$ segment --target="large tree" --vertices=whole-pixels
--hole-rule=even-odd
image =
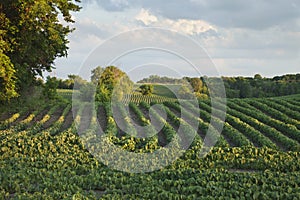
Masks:
[[[96,92],[96,99],[97,101],[106,102],[111,101],[114,97],[116,101],[117,100],[121,100],[125,94],[126,94],[130,93],[133,87],[133,83],[127,75],[127,74],[118,68],[114,66],[109,66],[105,68],[104,68],[102,73],[97,73],[99,72],[98,70],[94,70],[92,71],[92,75],[95,79],[93,80],[98,80],[97,84],[96,82],[97,87]],[[100,69],[99,67],[95,69]],[[96,74],[98,76],[100,77],[96,77]]]
[[[91,73],[92,73],[91,80],[92,83],[97,84],[99,83],[99,78],[100,80],[101,75],[103,72],[105,68],[104,68],[100,66],[96,67],[95,69],[93,69]]]
[[[73,23],[71,12],[81,10],[77,4],[81,1],[79,0],[0,0],[0,62],[1,66],[0,75],[0,100],[12,98],[23,88],[32,84],[38,74],[42,76],[44,71],[51,71],[54,67],[54,60],[58,57],[62,57],[67,55],[68,45],[67,35],[74,30],[66,24]]]
[[[193,88],[194,92],[199,93],[202,91],[203,87],[203,83],[201,79],[199,78],[191,78],[190,81],[191,87]]]

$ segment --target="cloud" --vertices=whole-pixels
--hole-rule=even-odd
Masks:
[[[130,8],[136,8],[138,9],[143,8],[150,11],[155,15],[159,15],[172,20],[184,19],[191,20],[204,20],[212,24],[222,27],[228,27],[256,29],[263,29],[293,21],[293,24],[299,18],[300,2],[297,0],[284,0],[286,1],[278,0],[255,0],[251,1],[229,0],[186,0],[188,1],[176,0],[169,1],[153,0],[149,1],[143,0],[134,0],[130,1],[122,0],[93,0],[97,1],[98,5],[103,8],[110,11],[123,11]]]
[[[143,9],[141,9],[137,16],[134,18],[139,22],[140,22],[145,26],[158,27],[171,29],[179,32],[182,33],[190,35],[198,35],[207,32],[211,34],[213,34],[217,32],[217,28],[212,25],[202,20],[193,20],[181,19],[173,20],[164,18],[160,16],[158,17],[150,13],[150,11]]]
[[[282,30],[282,28],[270,28],[263,31],[242,29],[219,29],[221,37],[212,37],[206,38],[202,40],[202,44],[209,50],[210,54],[214,57],[247,58],[270,59],[296,59],[299,55],[300,33],[292,32],[288,30]]]
[[[144,9],[141,9],[140,13],[137,15],[135,19],[142,22],[144,25],[148,25],[147,26],[152,24],[158,21],[157,17],[149,13],[150,12]]]
[[[57,66],[67,66],[61,69],[68,69],[73,70],[75,66],[79,67],[87,55],[99,44],[117,34],[138,28],[149,27],[157,27],[171,29],[193,38],[206,49],[209,55],[220,69],[221,74],[228,75],[252,75],[259,72],[265,75],[299,72],[300,54],[300,8],[298,0],[288,0],[284,1],[278,0],[269,1],[265,0],[247,2],[235,0],[191,0],[183,1],[175,0],[162,2],[157,0],[148,1],[136,0],[129,1],[125,0],[88,0],[83,3],[83,10],[75,15],[76,19],[75,27],[76,31],[69,36],[70,42],[69,59],[58,59]],[[169,46],[177,44],[168,37],[163,37],[158,34],[148,36],[142,35],[132,35],[131,46],[147,37],[150,45],[157,41],[169,42]],[[167,61],[173,66],[180,65],[174,58]],[[138,57],[141,61],[145,61],[145,54]],[[130,66],[138,58],[134,58],[128,62]],[[195,49],[188,49],[189,53],[193,53]],[[118,48],[123,48],[121,43]]]

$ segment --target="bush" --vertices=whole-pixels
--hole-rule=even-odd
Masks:
[[[46,83],[44,84],[43,93],[44,96],[50,99],[54,99],[58,97],[57,90],[59,83],[59,82],[56,77],[52,77],[48,76],[47,79]]]
[[[140,89],[141,94],[144,95],[151,95],[153,92],[153,85],[148,84],[144,84],[139,87]]]

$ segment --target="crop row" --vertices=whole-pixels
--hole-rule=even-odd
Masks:
[[[294,124],[299,130],[300,128],[300,113],[289,108],[285,106],[286,104],[286,100],[285,102],[281,100],[282,101],[276,102],[275,102],[272,100],[264,100],[266,99],[259,101],[278,111],[282,113],[278,115],[282,116],[280,117],[283,118],[290,118],[289,121],[286,120],[287,123]],[[281,105],[281,103],[283,104],[285,105]]]
[[[230,108],[227,109],[228,113],[238,118],[247,123],[262,133],[269,138],[273,140],[276,144],[280,144],[281,147],[288,150],[300,151],[300,147],[299,143],[294,140],[291,139],[281,133],[274,128],[264,124],[257,119],[247,115],[242,112],[236,110],[234,109],[244,110],[242,111],[252,112],[252,110],[248,110],[246,108],[242,108],[239,106],[233,103],[229,102],[228,105]],[[258,115],[258,113],[255,114]]]
[[[183,155],[168,166],[159,170],[147,173],[126,173],[121,171],[113,170],[91,155],[77,133],[76,127],[85,122],[83,111],[91,109],[92,114],[87,123],[86,136],[94,136],[89,131],[96,130],[97,125],[96,109],[92,109],[89,104],[79,104],[71,127],[62,131],[61,127],[70,111],[70,105],[64,105],[63,110],[56,106],[52,106],[42,118],[30,126],[29,123],[35,121],[35,117],[38,113],[34,111],[24,118],[22,128],[17,125],[8,127],[4,130],[0,130],[0,199],[298,199],[300,191],[299,185],[300,159],[299,152],[284,152],[265,147],[259,148],[249,145],[241,147],[231,147],[227,145],[212,148],[205,158],[200,156],[198,148],[193,147],[185,151]],[[167,103],[158,110],[144,102],[138,106],[133,104],[129,106],[141,124],[149,127],[152,131],[156,127],[151,124],[155,120],[164,125],[163,132],[169,139],[173,139],[176,132],[173,126],[183,125],[183,132],[194,134],[192,127],[199,122],[199,130],[208,131],[210,121],[216,123],[223,118],[221,112],[215,112],[215,116],[209,116],[211,107],[205,103],[200,105],[200,117],[196,116],[197,110],[191,111],[196,106],[187,103],[182,107],[175,103]],[[107,121],[106,135],[115,143],[130,151],[146,148],[153,150],[157,149],[157,137],[148,138],[144,141],[140,138],[134,139],[130,136],[117,137],[117,128],[109,103],[100,105],[105,109],[106,113],[104,117]],[[228,116],[237,116],[262,132],[267,129],[259,126],[271,127],[242,111],[242,106],[235,102],[229,104]],[[57,109],[61,110],[61,115],[46,128],[45,124],[50,121]],[[236,135],[241,133],[235,127],[225,123],[224,129],[232,127]],[[251,109],[247,107],[246,112],[261,113],[247,103]],[[114,152],[109,152],[108,156],[114,158],[117,165],[119,157],[114,157]],[[121,107],[124,117],[130,116],[128,111]],[[151,123],[148,124],[149,117],[143,111],[150,111]],[[168,119],[166,120],[161,112],[165,112]],[[139,167],[138,163],[133,163],[134,167]],[[133,126],[132,121],[128,120],[129,125]],[[257,128],[253,122],[260,124]],[[180,111],[182,117],[177,116]]]
[[[239,101],[234,101],[241,107],[246,108],[247,109],[240,109],[243,113],[252,117],[269,126],[274,128],[279,131],[283,134],[299,142],[300,142],[300,133],[298,129],[293,125],[287,124],[283,122],[273,118],[263,113],[257,108],[244,101]],[[259,103],[259,107],[267,109],[268,107],[263,104]]]
[[[268,147],[277,149],[275,148],[277,148],[275,144],[268,138],[264,136],[261,132],[258,131],[247,123],[242,120],[238,117],[236,117],[228,113],[227,115],[226,113],[226,122],[229,124],[245,136],[255,145],[259,147],[267,146]],[[222,107],[222,105],[217,106],[220,107]],[[203,109],[203,105],[202,103],[202,107]],[[214,103],[217,104],[217,102]]]
[[[275,103],[270,100],[262,99],[258,100],[254,101],[256,102],[250,103],[253,101],[249,101],[250,104],[260,109],[264,112],[271,116],[273,118],[283,122],[289,124],[296,126],[298,128],[300,128],[300,121],[299,121],[296,119],[295,118],[299,117],[299,113],[296,112],[296,113],[289,109],[283,106],[279,105]],[[288,117],[286,113],[288,113],[289,116]]]
[[[275,98],[271,100],[279,104],[280,105],[284,106],[284,107],[289,109],[289,111],[294,111],[291,113],[295,114],[296,111],[299,115],[300,109],[300,107],[294,104],[294,103],[287,100],[279,99],[275,99]]]
[[[125,104],[129,104],[130,102],[137,103],[145,102],[149,104],[153,103],[153,102],[157,103],[161,103],[167,101],[175,101],[176,99],[161,96],[153,95],[147,95],[135,94],[131,94],[129,95],[125,95],[125,96],[122,101]]]
[[[181,113],[181,118],[180,122],[183,122],[191,125],[191,128],[195,129],[195,126],[198,126],[199,131],[202,136],[204,140],[203,142],[204,144],[209,146],[212,144],[217,142],[216,146],[228,146],[228,144],[222,135],[221,136],[217,128],[216,127],[210,124],[210,117],[207,116],[207,118],[202,118],[203,114],[202,116],[200,112],[201,117],[201,118],[192,114],[187,110],[187,106],[188,104],[186,102],[185,106],[181,106],[178,104],[174,102],[165,102],[164,104],[168,107],[175,109],[176,111]]]

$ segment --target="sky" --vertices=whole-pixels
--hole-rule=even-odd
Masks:
[[[205,75],[212,76],[253,76],[258,73],[265,77],[269,77],[291,73],[300,73],[300,0],[254,0],[250,1],[232,0],[172,0],[168,1],[154,0],[82,0],[82,11],[73,14],[76,23],[72,25],[76,30],[68,36],[69,42],[68,58],[60,58],[55,61],[56,68],[51,74],[65,79],[68,74],[80,74],[87,80],[90,76],[90,70],[98,66],[115,65],[125,71],[135,80],[154,74],[176,77]]]

